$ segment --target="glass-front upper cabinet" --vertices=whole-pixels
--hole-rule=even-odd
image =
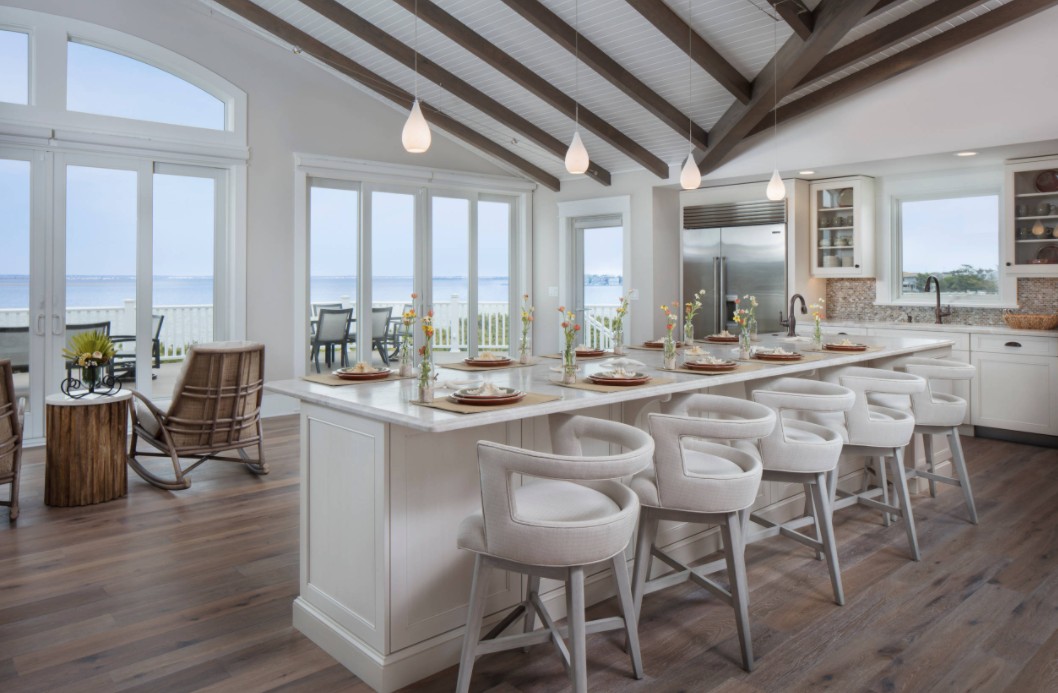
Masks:
[[[1004,212],[1006,235],[1006,268],[1008,272],[1023,275],[1058,275],[1058,157],[1034,159],[1008,163],[1006,170],[1006,188],[1008,196],[1008,207]]]
[[[812,275],[822,277],[874,277],[873,244],[874,191],[873,178],[858,176],[811,182],[811,213]]]

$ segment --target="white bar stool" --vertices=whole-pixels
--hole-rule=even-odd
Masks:
[[[569,669],[574,691],[587,691],[585,634],[622,628],[626,631],[635,678],[643,678],[636,621],[624,552],[631,539],[639,512],[638,498],[625,484],[611,480],[633,475],[649,465],[655,446],[648,433],[624,424],[581,416],[551,415],[550,420],[553,455],[489,442],[477,443],[483,511],[466,517],[459,527],[458,546],[475,554],[475,565],[457,686],[459,693],[468,691],[476,656],[550,641],[555,644]],[[485,609],[489,567],[528,574],[526,600],[479,643],[479,637]],[[612,564],[623,616],[585,622],[584,567],[606,561]],[[557,627],[538,596],[540,578],[565,581],[568,627]],[[598,440],[626,450],[618,454],[591,456],[583,454],[583,439]],[[523,634],[495,637],[525,613],[525,626]],[[534,632],[534,619],[538,613],[546,628]],[[526,477],[520,486],[515,475]],[[562,639],[568,632],[569,648]]]
[[[839,606],[845,603],[832,521],[832,511],[827,477],[836,469],[844,444],[842,436],[837,430],[794,418],[805,412],[840,414],[847,411],[854,405],[855,395],[852,390],[836,384],[790,377],[763,382],[751,392],[752,399],[775,411],[777,423],[774,430],[760,441],[764,481],[803,484],[806,501],[806,517],[787,523],[775,523],[756,514],[749,515],[752,521],[767,528],[749,535],[749,543],[778,535],[793,539],[826,556],[835,601]],[[796,530],[808,524],[815,524],[816,537],[812,538]]]
[[[862,489],[857,494],[837,490],[837,468],[830,474],[829,485],[833,511],[859,504],[882,511],[887,523],[890,513],[903,517],[912,560],[919,561],[920,555],[903,460],[903,450],[914,434],[915,420],[909,410],[870,403],[875,394],[908,396],[926,391],[926,381],[917,375],[867,367],[847,366],[822,371],[821,375],[824,380],[847,387],[855,393],[855,402],[852,408],[842,414],[809,413],[805,416],[813,422],[837,430],[845,441],[842,456],[879,458],[880,488]],[[890,504],[884,473],[885,458],[891,460],[894,487],[900,506]],[[881,495],[881,503],[873,498]]]
[[[748,609],[748,591],[745,568],[743,535],[747,510],[755,500],[761,477],[762,465],[755,455],[732,446],[730,442],[757,439],[770,433],[776,416],[765,406],[744,400],[705,394],[696,394],[680,399],[680,415],[649,414],[648,425],[656,445],[654,465],[636,476],[630,484],[642,504],[633,574],[633,596],[637,620],[644,595],[690,579],[734,607],[744,669],[751,671],[754,665]],[[720,525],[730,588],[726,589],[706,576],[710,571],[702,567],[690,568],[665,553],[655,545],[660,520]],[[675,572],[648,581],[651,559],[656,558],[673,568]]]
[[[910,404],[916,422],[914,433],[922,436],[928,471],[914,469],[908,470],[908,478],[922,477],[928,480],[931,497],[936,497],[936,482],[954,485],[962,489],[971,524],[978,524],[978,519],[960,437],[959,428],[965,417],[968,402],[956,395],[934,391],[934,381],[968,381],[975,377],[976,369],[973,365],[953,360],[916,357],[903,361],[901,367],[904,371],[927,379],[927,388],[925,392],[911,395]],[[944,435],[948,437],[956,477],[950,477],[936,474],[934,466],[933,435]]]

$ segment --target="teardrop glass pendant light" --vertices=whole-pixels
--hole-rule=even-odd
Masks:
[[[428,150],[432,141],[431,131],[421,109],[419,100],[415,98],[409,116],[402,130],[402,143],[406,151],[410,153],[422,153]]]
[[[767,186],[766,191],[766,195],[769,200],[776,201],[782,201],[786,196],[786,191],[784,183],[777,169],[775,169]]]
[[[690,190],[696,189],[700,186],[702,178],[700,170],[694,158],[694,151],[691,132],[693,123],[692,117],[693,103],[692,83],[691,78],[692,70],[691,59],[693,46],[692,35],[693,29],[692,22],[693,0],[688,0],[688,16],[687,20],[688,28],[688,147],[687,158],[681,170],[680,179],[681,189]]]
[[[680,182],[682,189],[687,190],[691,190],[696,189],[700,186],[702,178],[699,168],[695,160],[692,152],[690,152],[681,171]]]
[[[567,151],[565,158],[565,165],[568,172],[572,174],[582,174],[586,172],[589,166],[589,156],[587,150],[580,137],[579,130],[575,130],[570,146]]]
[[[565,168],[571,174],[583,174],[588,170],[590,159],[586,148],[579,134],[579,3],[575,3],[575,130],[565,157]]]
[[[414,91],[415,95],[409,115],[402,131],[402,145],[408,153],[424,153],[430,148],[432,137],[429,126],[422,112],[418,95],[418,74],[417,63],[418,59],[417,40],[417,24],[418,18],[416,1],[415,5],[414,44],[414,66],[415,76]]]

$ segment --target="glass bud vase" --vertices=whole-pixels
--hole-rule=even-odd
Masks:
[[[684,325],[684,343],[687,347],[693,345],[694,341],[694,327],[692,322],[688,320]]]
[[[750,337],[751,341],[758,341],[758,323],[755,317],[750,319],[749,327],[750,329]]]
[[[663,358],[663,368],[667,370],[676,370],[676,355],[674,354],[670,355],[666,354]]]
[[[619,356],[627,354],[627,350],[624,341],[623,326],[616,326],[613,331],[613,353]]]
[[[424,356],[420,364],[418,384],[417,401],[423,403],[431,403],[434,399],[434,369],[432,357],[432,353],[427,352]]]
[[[750,358],[751,346],[751,334],[748,328],[741,330],[739,337],[739,358],[743,360],[747,360]]]
[[[518,362],[523,365],[530,363],[531,354],[531,350],[528,336],[524,337],[521,341],[519,349],[519,353]]]
[[[823,336],[821,326],[817,323],[814,328],[813,335],[813,347],[815,350],[822,351],[823,349]]]
[[[414,361],[411,349],[401,349],[400,356],[398,374],[401,377],[410,377],[414,375]]]
[[[571,349],[564,352],[563,359],[562,384],[572,384],[576,383],[576,372],[577,372],[575,352]]]

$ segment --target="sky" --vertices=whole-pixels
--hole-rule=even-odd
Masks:
[[[26,104],[28,96],[28,35],[20,33],[0,30],[0,65],[5,66],[0,72],[0,101],[4,102]]]
[[[901,201],[903,271],[908,272],[946,272],[967,264],[977,268],[998,269],[998,244],[997,237],[999,221],[998,194],[937,200]]]

